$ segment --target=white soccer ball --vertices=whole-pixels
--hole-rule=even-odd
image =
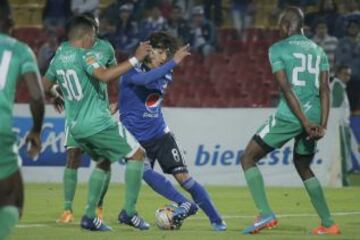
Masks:
[[[177,206],[169,204],[171,205],[166,205],[157,209],[155,213],[155,217],[157,226],[162,230],[174,230],[179,228],[180,226],[181,225],[177,225],[172,222],[172,217],[174,212]]]

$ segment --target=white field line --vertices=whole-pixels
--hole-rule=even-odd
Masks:
[[[317,217],[317,214],[301,213],[299,214],[279,214],[275,216],[278,218],[287,218],[306,217]],[[55,222],[54,220],[54,224],[19,224],[15,226],[18,228],[38,228],[54,226]],[[225,219],[233,219],[250,218],[254,218],[255,215],[226,215],[222,217]],[[351,212],[333,212],[332,215],[335,216],[343,216],[360,215],[360,211],[353,211]],[[190,220],[206,220],[209,218],[205,217],[195,217],[188,218],[188,222]],[[79,222],[74,222],[70,224],[79,224]]]

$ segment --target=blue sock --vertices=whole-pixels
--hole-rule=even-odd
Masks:
[[[192,197],[195,202],[205,213],[208,217],[211,223],[221,223],[222,219],[220,215],[214,205],[208,193],[202,185],[201,185],[197,182],[191,177],[182,183],[182,187],[188,191],[192,196]]]
[[[190,201],[184,197],[172,184],[171,182],[162,175],[155,171],[150,167],[150,165],[145,163],[144,167],[143,180],[156,192],[166,198],[180,205],[181,204],[185,202],[186,202]]]

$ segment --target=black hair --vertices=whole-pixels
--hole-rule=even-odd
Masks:
[[[12,18],[10,10],[5,7],[7,6],[0,6],[0,32],[8,33],[9,30],[14,24],[13,18]]]
[[[85,16],[83,17],[87,18],[92,21],[94,26],[97,32],[99,29],[99,23],[97,18],[93,13],[87,12],[85,13],[84,13],[80,16]]]
[[[336,74],[339,74],[342,70],[347,69],[351,69],[349,65],[343,64],[342,64],[336,67]]]
[[[153,48],[164,49],[168,50],[171,56],[177,51],[180,45],[180,41],[176,38],[165,32],[159,31],[161,32],[155,32],[151,34],[149,38],[150,44],[152,47]]]
[[[66,26],[66,31],[69,39],[79,39],[85,34],[90,32],[91,30],[96,29],[96,26],[94,25],[94,21],[92,20],[88,17],[81,15],[73,17],[72,17]]]

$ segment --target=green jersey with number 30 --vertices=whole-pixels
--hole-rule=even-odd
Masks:
[[[21,75],[29,72],[33,72],[39,75],[39,72],[35,57],[31,49],[25,44],[15,39],[3,34],[0,34],[0,141],[4,140],[5,137],[10,137],[15,139],[15,135],[12,131],[12,113],[15,95],[15,92],[17,81],[21,79]]]
[[[299,101],[303,111],[310,121],[316,122],[320,122],[321,108],[319,90],[319,76],[321,71],[328,71],[329,69],[328,59],[322,48],[317,45],[303,35],[293,35],[272,45],[269,50],[269,58],[273,74],[274,73],[283,69],[286,73],[287,79],[291,85],[293,90]],[[299,122],[299,121],[291,109],[282,93],[280,96],[280,101],[276,115],[279,118],[293,122]]]
[[[84,138],[97,133],[116,124],[109,111],[108,104],[107,84],[96,79],[92,76],[95,68],[116,64],[114,51],[110,44],[103,40],[97,39],[94,44],[93,48],[89,49],[85,49],[74,47],[68,42],[62,44],[57,51],[53,59],[45,76],[48,79],[59,84],[64,95],[66,119],[70,132],[74,138]]]

